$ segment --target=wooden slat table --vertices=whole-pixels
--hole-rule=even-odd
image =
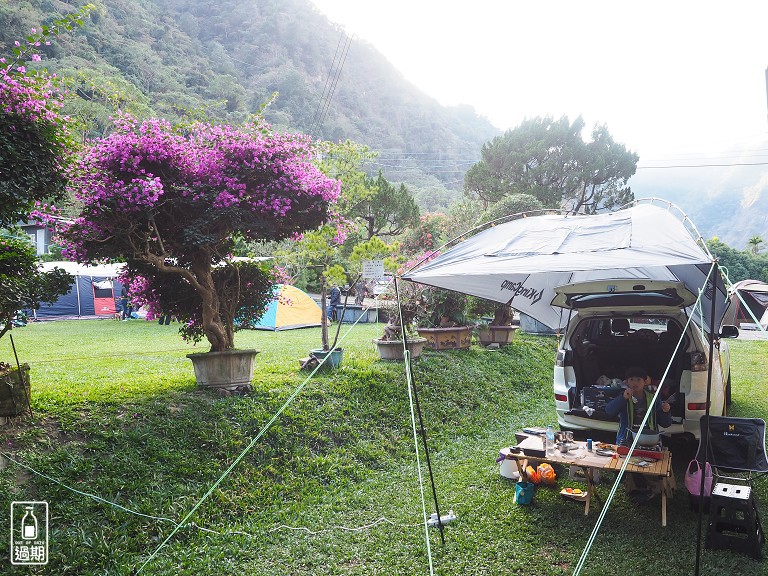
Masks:
[[[587,451],[585,442],[574,442],[577,448],[564,454],[556,450],[554,454],[543,456],[534,456],[523,452],[527,449],[542,450],[542,439],[537,436],[528,436],[516,446],[522,450],[518,453],[509,452],[509,449],[502,449],[501,454],[518,462],[518,468],[523,472],[530,461],[538,463],[543,462],[565,466],[578,466],[583,470],[588,486],[585,501],[585,515],[589,514],[590,504],[595,493],[594,470],[608,470],[618,472],[623,465],[624,457],[598,456],[595,451]],[[664,449],[659,460],[645,460],[650,463],[644,467],[633,464],[628,465],[625,472],[629,472],[661,478],[661,520],[662,526],[667,526],[667,516],[666,512],[667,496],[672,494],[675,488],[675,480],[672,471],[672,461],[671,454],[668,450]],[[633,455],[632,460],[642,460],[642,458]]]

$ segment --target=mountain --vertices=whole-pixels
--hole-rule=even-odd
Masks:
[[[65,111],[80,120],[90,138],[104,134],[117,107],[138,117],[163,116],[175,122],[204,110],[207,116],[237,124],[269,102],[263,114],[277,130],[307,133],[316,138],[334,141],[351,139],[379,152],[380,156],[366,168],[374,175],[380,168],[390,182],[404,182],[415,195],[422,210],[445,210],[451,201],[459,197],[465,171],[479,158],[481,146],[501,132],[467,106],[445,107],[413,86],[371,45],[349,37],[307,0],[92,0],[95,7],[82,26],[55,39],[50,46],[42,48],[46,68],[66,78],[72,92]],[[706,239],[716,236],[729,245],[742,250],[751,236],[759,235],[768,240],[768,171],[762,166],[741,166],[739,160],[730,160],[733,165],[704,168],[640,169],[630,182],[636,197],[656,196],[673,202],[683,209]],[[10,56],[15,41],[24,39],[31,30],[83,6],[86,0],[18,0],[0,2],[0,52]],[[740,158],[738,149],[730,157]]]
[[[413,86],[371,45],[347,36],[341,27],[331,22],[306,0],[92,0],[95,6],[83,26],[57,38],[43,50],[45,67],[68,79],[73,94],[66,110],[85,124],[91,138],[108,130],[110,116],[119,107],[141,117],[159,114],[175,122],[191,111],[206,108],[206,114],[231,123],[241,122],[271,100],[263,114],[276,130],[305,133],[329,141],[354,140],[380,153],[379,159],[368,167],[373,174],[380,168],[391,182],[405,182],[421,201],[422,209],[443,209],[460,194],[464,171],[479,158],[480,147],[500,132],[470,107],[445,107]],[[83,6],[86,1],[24,0],[0,3],[0,51],[10,55],[14,42],[27,36],[30,30]]]

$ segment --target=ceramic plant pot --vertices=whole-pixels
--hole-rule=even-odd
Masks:
[[[389,340],[373,339],[378,351],[381,360],[387,360],[400,361],[404,360],[404,350],[402,340]],[[418,358],[422,353],[423,349],[427,342],[427,338],[408,338],[406,342],[407,349],[410,351],[411,358]]]
[[[200,387],[233,391],[245,386],[249,386],[252,380],[254,370],[253,365],[257,350],[249,349],[229,350],[218,352],[211,352],[190,354],[186,355],[193,363],[197,383]]]
[[[478,330],[478,339],[483,346],[487,346],[493,343],[503,346],[509,344],[513,341],[515,334],[519,327],[517,326],[494,326],[490,325],[481,327]]]
[[[423,337],[427,340],[426,346],[435,350],[468,349],[471,344],[472,326],[460,326],[458,327],[430,328],[418,328],[419,335]]]

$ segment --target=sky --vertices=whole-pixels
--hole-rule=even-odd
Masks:
[[[572,120],[581,114],[590,130],[596,124],[605,124],[615,139],[640,155],[639,167],[689,162],[768,162],[768,111],[765,70],[768,65],[768,1],[650,0],[527,0],[475,0],[471,3],[448,0],[311,0],[329,19],[342,25],[348,33],[375,46],[409,81],[444,105],[468,104],[502,130],[518,126],[525,118],[566,115]]]

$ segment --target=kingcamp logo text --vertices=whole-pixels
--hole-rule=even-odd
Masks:
[[[513,299],[519,296],[529,299],[533,305],[534,304],[541,300],[544,291],[529,287],[525,287],[523,282],[511,282],[506,280],[501,283],[501,290],[508,290],[514,293],[512,297],[509,301],[511,303]]]

